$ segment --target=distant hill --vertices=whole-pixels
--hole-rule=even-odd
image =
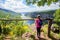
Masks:
[[[0,18],[4,18],[8,16],[10,17],[8,18],[20,18],[21,14],[19,13],[18,13],[8,10],[0,8]]]
[[[30,16],[28,17],[34,18],[38,15],[41,15],[42,18],[53,18],[53,14],[54,14],[56,10],[47,10],[49,11],[45,10],[47,11],[37,12],[29,12],[24,15],[26,16]]]

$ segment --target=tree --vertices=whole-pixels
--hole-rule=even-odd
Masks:
[[[54,16],[54,22],[55,20],[57,24],[60,25],[60,9],[57,9],[53,16]]]
[[[50,5],[53,1],[54,3],[60,1],[58,0],[26,0],[26,1],[28,5],[31,4],[37,4],[39,6],[44,6],[45,4]]]

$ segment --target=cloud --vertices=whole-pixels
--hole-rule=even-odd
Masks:
[[[59,7],[59,3],[55,4],[51,4],[50,6],[44,5],[46,6],[41,6],[39,7],[35,5],[31,5],[27,6],[25,3],[25,1],[21,0],[4,0],[6,1],[0,0],[0,8],[8,9],[16,12],[31,12],[38,11],[49,10],[58,9]],[[4,3],[3,4],[3,2],[4,2]],[[58,5],[57,6],[57,4],[58,4]]]
[[[0,1],[1,3],[0,4],[0,8],[8,9],[12,10],[19,9],[28,8],[28,6],[24,5],[22,2],[22,1],[10,0],[6,0],[4,5],[3,2]]]
[[[48,5],[37,7],[39,6],[33,7],[32,7],[21,9],[17,9],[16,13],[17,12],[30,12],[41,11],[52,10],[59,9],[59,5],[55,4],[52,3],[50,6],[46,6]]]

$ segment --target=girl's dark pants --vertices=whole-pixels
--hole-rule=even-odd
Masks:
[[[37,28],[37,37],[40,37],[41,29],[41,27]]]

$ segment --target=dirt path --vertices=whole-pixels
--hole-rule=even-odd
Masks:
[[[30,40],[28,39],[32,36],[30,35],[34,36],[31,38],[35,40],[39,40],[39,39],[36,34],[36,29],[34,26],[36,25],[30,25],[29,27],[32,31],[32,33],[27,33],[23,34],[23,38],[27,39],[25,40]],[[44,32],[41,32],[40,36],[41,34],[40,39],[41,40],[50,40],[52,39],[48,38],[47,34],[44,34]],[[35,34],[33,34],[34,32]],[[26,35],[27,35],[27,36],[26,37]]]
[[[40,36],[40,40],[51,40],[47,35],[42,32],[41,32]],[[39,40],[37,37],[36,35],[36,39]]]
[[[31,37],[33,40],[39,40],[39,38],[37,37],[38,36],[30,33],[26,33],[21,37],[24,38],[26,40],[30,40]],[[48,38],[47,34],[46,36],[42,31],[40,35],[42,36],[40,36],[40,40],[50,40],[52,39]]]
[[[48,35],[43,33],[45,32],[41,32],[40,36],[40,40],[52,40],[47,36]],[[32,32],[36,33],[36,29],[35,25],[34,24],[30,26],[30,29],[34,31]],[[37,35],[35,34],[35,39],[38,40]]]

